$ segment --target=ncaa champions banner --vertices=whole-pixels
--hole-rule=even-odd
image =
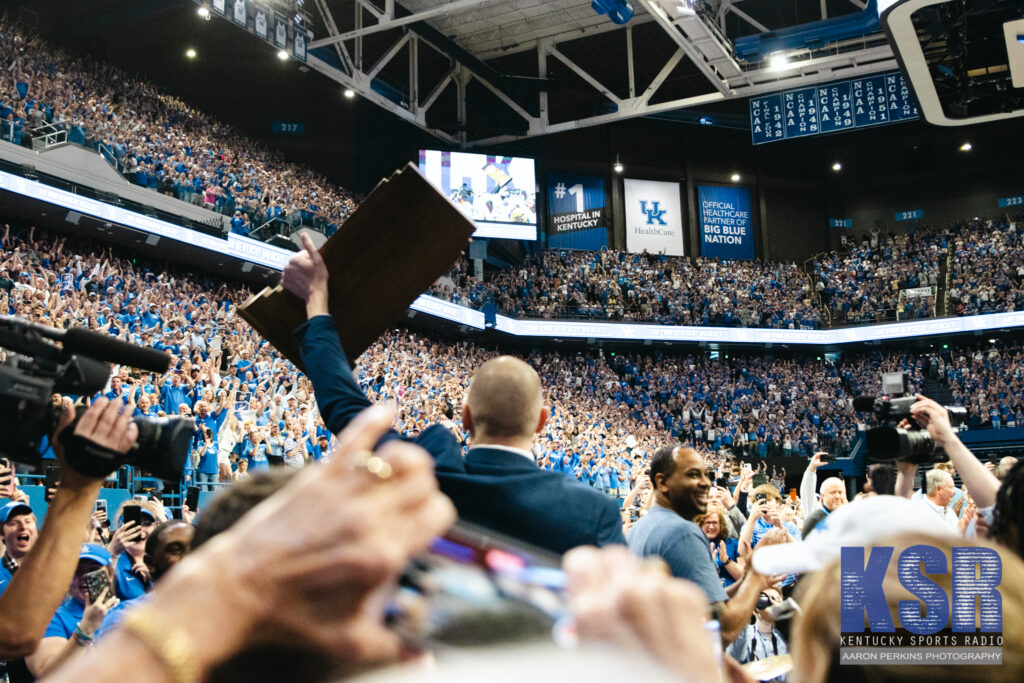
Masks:
[[[682,256],[684,251],[679,183],[624,179],[624,193],[627,251],[635,253],[646,252]]]
[[[745,187],[698,186],[699,216],[701,235],[701,256],[732,260],[752,260],[755,255],[751,209],[750,191]]]
[[[549,174],[547,182],[548,188],[548,220],[547,231],[549,248],[560,249],[599,250],[608,244],[606,197],[604,177],[561,174]]]

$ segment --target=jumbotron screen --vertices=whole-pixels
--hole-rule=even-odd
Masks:
[[[501,238],[527,240],[537,240],[536,185],[534,159],[430,150],[419,150],[419,168],[426,178],[454,202],[477,226],[475,237]]]

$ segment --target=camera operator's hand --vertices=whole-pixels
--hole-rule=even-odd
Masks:
[[[132,420],[133,404],[126,405],[120,400],[110,401],[104,397],[100,397],[91,404],[75,425],[74,434],[90,441],[97,445],[124,454],[133,446],[138,436],[138,429]],[[99,478],[81,474],[66,464],[64,449],[58,436],[74,419],[74,410],[65,404],[55,435],[52,441],[55,452],[62,466],[61,482],[63,488],[79,488],[101,481],[106,477]]]
[[[937,446],[944,446],[947,441],[957,437],[951,425],[946,409],[933,400],[916,393],[917,401],[910,408],[911,415],[921,426],[925,427]]]
[[[287,290],[306,303],[308,316],[327,314],[328,284],[329,273],[325,264],[308,233],[302,232],[301,238],[304,249],[293,256],[286,265],[282,274],[281,285]]]

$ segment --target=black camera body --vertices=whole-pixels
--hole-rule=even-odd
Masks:
[[[910,393],[909,375],[905,373],[882,373],[882,390],[890,395],[886,397],[857,397],[854,401],[854,410],[874,412],[878,425],[867,430],[866,437],[867,457],[874,462],[904,461],[919,464],[930,464],[948,461],[948,457],[943,449],[935,444],[929,433],[912,418],[911,409],[918,399]],[[966,418],[966,410],[961,407],[945,406],[951,425],[955,427],[962,425]],[[909,423],[909,427],[901,426],[904,420]]]
[[[0,454],[22,463],[39,466],[44,441],[52,437],[63,411],[58,394],[90,396],[104,389],[110,372],[104,362],[85,353],[75,353],[73,347],[86,347],[96,355],[111,355],[114,362],[121,361],[121,356],[155,372],[166,372],[170,358],[162,353],[125,343],[103,334],[79,329],[74,334],[30,323],[8,316],[0,316],[0,346],[4,351],[0,373]],[[138,429],[136,444],[124,454],[114,452],[73,434],[80,412],[74,422],[62,431],[60,438],[68,465],[81,473],[96,477],[105,476],[125,464],[131,464],[164,479],[177,480],[182,474],[195,428],[193,421],[180,418],[152,418],[137,416],[133,419]],[[60,348],[50,340],[62,340]]]

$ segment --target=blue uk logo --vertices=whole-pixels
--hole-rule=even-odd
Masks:
[[[647,225],[655,225],[653,224],[667,225],[663,217],[668,211],[660,208],[660,201],[655,201],[651,202],[652,208],[648,210],[646,200],[639,200],[640,204],[641,210],[647,217]]]

